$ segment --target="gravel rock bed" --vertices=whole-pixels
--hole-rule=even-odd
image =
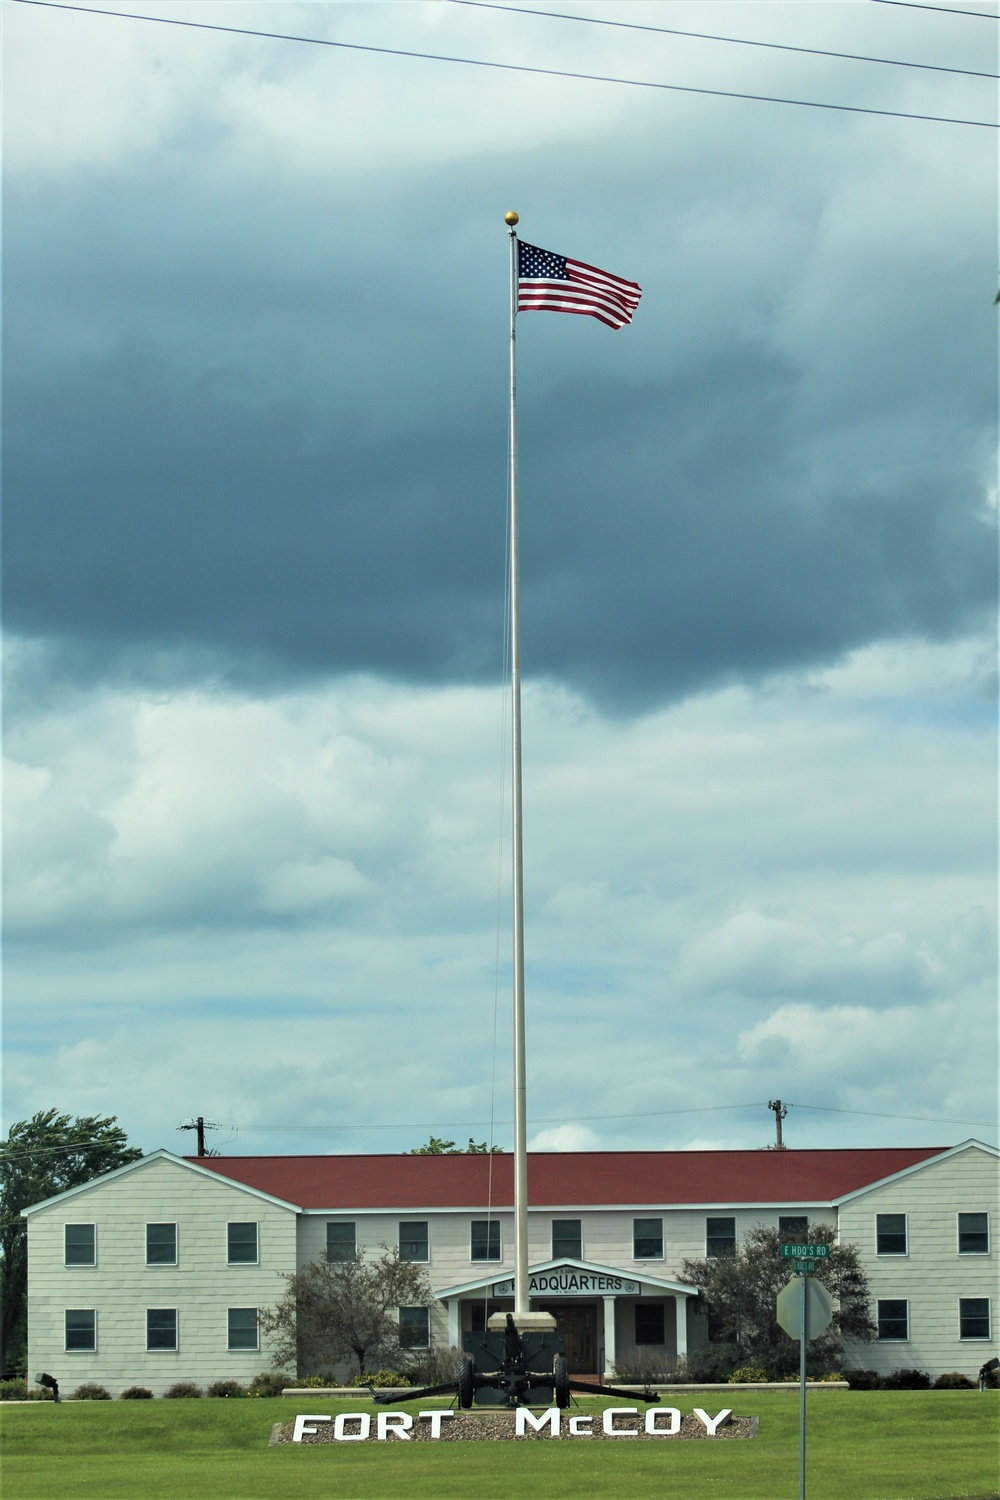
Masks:
[[[515,1416],[513,1412],[501,1411],[473,1415],[460,1412],[442,1422],[439,1441],[462,1442],[553,1441],[548,1425],[541,1433],[530,1429],[521,1437],[515,1438]],[[645,1433],[643,1416],[616,1418],[616,1429],[635,1431],[639,1440],[658,1442],[684,1440],[736,1440],[757,1437],[759,1417],[733,1416],[717,1430],[714,1438],[709,1439],[704,1425],[695,1415],[683,1415],[679,1432],[671,1436],[665,1434],[654,1436]],[[591,1431],[570,1437],[564,1420],[560,1441],[625,1441],[629,1439],[606,1438],[601,1425],[601,1413],[597,1411]],[[316,1434],[304,1434],[302,1444],[331,1444],[335,1441],[333,1421],[319,1425]],[[294,1423],[275,1423],[270,1440],[271,1444],[291,1443]],[[412,1441],[432,1441],[430,1421],[415,1420],[409,1435]],[[374,1419],[368,1441],[377,1442]],[[592,1414],[574,1412],[571,1407],[563,1417]],[[398,1442],[399,1438],[394,1434],[385,1441]]]

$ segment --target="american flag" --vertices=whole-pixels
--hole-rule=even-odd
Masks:
[[[586,264],[518,241],[518,311],[546,310],[592,316],[614,329],[630,324],[642,291],[638,285]]]

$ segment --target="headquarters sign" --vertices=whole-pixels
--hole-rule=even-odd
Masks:
[[[614,1295],[637,1296],[641,1294],[641,1286],[639,1282],[624,1277],[608,1274],[599,1274],[571,1268],[564,1268],[530,1274],[529,1280],[529,1292],[531,1296],[550,1295],[571,1296]],[[492,1284],[492,1296],[496,1298],[508,1298],[514,1296],[514,1282],[512,1278]]]

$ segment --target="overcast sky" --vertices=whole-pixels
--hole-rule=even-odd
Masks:
[[[177,1126],[203,1113],[227,1152],[404,1150],[433,1134],[511,1144],[509,864],[504,657],[507,242],[503,211],[517,209],[524,239],[639,281],[644,295],[630,329],[532,312],[518,319],[530,1140],[539,1148],[762,1147],[774,1137],[768,1098],[788,1100],[790,1145],[943,1144],[996,1136],[996,195],[995,130],[525,74],[13,4],[5,6],[5,1124],[43,1108],[115,1114],[141,1147],[191,1148]],[[930,65],[912,69],[452,4],[161,2],[142,13],[350,43],[963,120],[995,119],[995,82],[934,69],[998,73],[995,21],[871,3],[579,3],[573,14]]]

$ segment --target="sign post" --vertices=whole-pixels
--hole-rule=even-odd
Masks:
[[[782,1257],[794,1260],[797,1280],[788,1283],[777,1297],[777,1318],[780,1326],[792,1337],[798,1336],[800,1341],[800,1441],[799,1446],[800,1500],[806,1500],[806,1348],[808,1340],[825,1331],[832,1319],[832,1299],[830,1293],[821,1283],[810,1280],[817,1261],[830,1258],[830,1245],[781,1244],[780,1251]]]

